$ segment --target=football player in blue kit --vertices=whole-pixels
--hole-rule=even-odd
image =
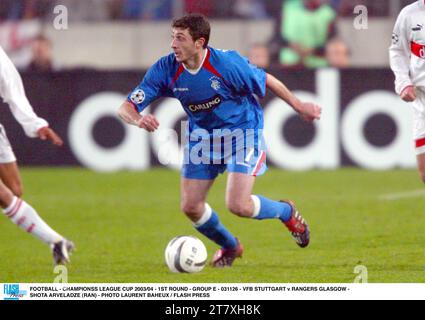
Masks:
[[[210,25],[204,16],[192,14],[173,21],[171,46],[173,53],[160,59],[148,71],[143,80],[130,94],[119,110],[119,116],[127,123],[152,132],[158,129],[160,124],[153,114],[143,116],[139,114],[151,103],[161,97],[173,97],[179,100],[189,118],[181,177],[181,208],[199,232],[220,246],[212,261],[212,265],[216,267],[231,266],[235,259],[242,256],[243,248],[241,243],[221,222],[216,212],[206,202],[207,195],[216,177],[227,170],[228,174],[226,193],[226,204],[228,209],[237,216],[259,220],[270,219],[278,219],[286,226],[300,247],[305,247],[309,244],[310,234],[308,225],[298,212],[293,202],[285,200],[275,201],[260,195],[252,195],[255,177],[266,172],[266,149],[262,134],[263,124],[263,110],[257,99],[265,97],[267,88],[287,103],[306,121],[311,122],[320,119],[321,108],[313,103],[302,102],[290,92],[284,84],[273,76],[251,64],[235,51],[218,50],[208,46],[210,35]]]

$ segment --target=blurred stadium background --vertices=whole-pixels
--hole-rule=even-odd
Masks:
[[[424,224],[421,214],[425,208],[421,183],[416,174],[409,108],[393,92],[393,76],[388,65],[388,49],[395,20],[402,7],[414,1],[402,0],[226,0],[0,0],[0,44],[21,71],[28,96],[37,113],[48,121],[66,140],[65,148],[57,149],[27,138],[4,104],[1,121],[5,126],[23,172],[26,189],[25,195],[48,221],[75,241],[79,249],[71,266],[70,282],[353,282],[353,268],[360,264],[368,267],[370,282],[423,282],[425,261],[419,245],[425,240],[421,232],[411,232]],[[162,252],[168,240],[178,234],[194,233],[190,225],[179,213],[178,173],[161,167],[178,168],[178,142],[122,125],[115,112],[127,94],[137,85],[147,68],[160,57],[170,53],[170,20],[188,12],[200,12],[209,17],[212,24],[211,46],[224,49],[234,49],[249,57],[251,61],[276,75],[302,98],[315,100],[324,107],[323,120],[315,125],[303,124],[289,109],[269,95],[263,100],[269,150],[268,159],[272,169],[266,177],[259,179],[258,190],[272,197],[290,197],[297,201],[312,225],[314,245],[307,251],[299,252],[279,227],[272,223],[257,224],[222,213],[224,222],[239,233],[248,248],[245,260],[227,273],[209,269],[207,274],[190,277],[168,274],[162,261]],[[51,282],[54,277],[45,261],[49,259],[44,247],[19,233],[12,224],[0,219],[0,242],[14,242],[13,246],[0,245],[0,282]],[[175,100],[160,100],[149,109],[158,116],[163,128],[179,129],[184,114]],[[211,193],[211,201],[219,212],[225,212],[223,197],[224,182],[222,177]],[[355,28],[354,22],[361,12],[353,13],[358,4],[368,9],[367,29]],[[64,13],[63,8],[67,7],[67,29],[55,28],[54,21]],[[164,145],[168,146],[167,163],[159,154]],[[262,235],[255,239],[251,236],[254,232]],[[210,253],[215,248],[208,243]]]
[[[0,3],[0,43],[22,72],[27,92],[34,107],[41,116],[45,116],[68,141],[65,150],[46,150],[24,136],[21,130],[8,113],[2,117],[10,136],[14,137],[15,150],[22,164],[35,165],[82,165],[96,170],[111,171],[119,169],[145,169],[158,164],[158,148],[164,144],[160,137],[137,133],[116,121],[115,110],[127,93],[135,87],[148,67],[160,57],[170,52],[170,20],[187,12],[202,12],[211,18],[213,28],[211,45],[218,48],[235,49],[249,57],[251,61],[277,75],[302,97],[314,99],[324,106],[324,120],[315,127],[304,124],[285,108],[280,108],[269,95],[264,102],[270,147],[269,160],[277,167],[291,169],[334,169],[344,165],[355,165],[369,169],[414,168],[415,162],[412,150],[410,115],[406,107],[393,93],[393,76],[388,67],[388,48],[393,25],[400,8],[410,2],[398,0],[387,1],[305,0],[270,1],[262,0],[205,1],[187,0],[172,1],[124,0],[76,0],[68,1],[36,0],[6,1]],[[184,115],[176,103],[162,100],[151,108],[161,119],[164,127],[177,128]],[[352,13],[358,4],[367,7],[368,20],[362,19],[364,29],[355,28],[354,23],[359,14]],[[130,149],[132,141],[137,145],[129,151],[133,158],[124,152]],[[67,23],[55,27],[55,19]],[[285,157],[280,156],[285,150],[289,155]],[[171,103],[175,108],[166,108]]]

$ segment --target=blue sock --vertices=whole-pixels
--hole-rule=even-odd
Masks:
[[[211,211],[211,216],[206,222],[199,226],[196,226],[196,229],[205,236],[222,247],[226,249],[233,249],[237,247],[237,241],[235,237],[226,229],[220,221],[218,215],[213,211]]]
[[[291,218],[292,212],[292,208],[289,204],[277,201],[271,200],[259,195],[255,195],[257,196],[252,196],[254,202],[257,208],[258,204],[260,208],[258,215],[253,218],[259,220],[270,219],[275,219],[277,218],[286,223]]]

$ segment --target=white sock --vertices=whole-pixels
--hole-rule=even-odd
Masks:
[[[211,218],[212,214],[212,208],[208,205],[210,204],[205,203],[205,208],[204,212],[199,220],[194,223],[194,227],[197,228],[203,225]]]
[[[15,224],[24,230],[34,235],[44,242],[48,244],[52,244],[62,240],[63,237],[50,228],[39,216],[35,210],[28,204],[20,198],[14,197],[12,202],[10,206],[4,210],[5,215]]]
[[[257,195],[251,195],[251,198],[253,202],[254,206],[254,208],[252,218],[256,218],[259,215],[261,207],[261,202]]]

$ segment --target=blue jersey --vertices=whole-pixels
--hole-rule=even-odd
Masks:
[[[212,134],[213,129],[251,129],[258,130],[263,128],[263,114],[262,109],[255,96],[262,98],[266,92],[266,72],[249,63],[247,59],[241,56],[235,51],[225,51],[208,47],[204,61],[198,72],[194,74],[185,69],[184,65],[178,62],[173,54],[163,57],[149,69],[143,80],[128,97],[128,101],[134,105],[138,112],[142,112],[150,103],[161,97],[174,97],[180,101],[189,118],[189,132],[198,129],[203,129]]]

